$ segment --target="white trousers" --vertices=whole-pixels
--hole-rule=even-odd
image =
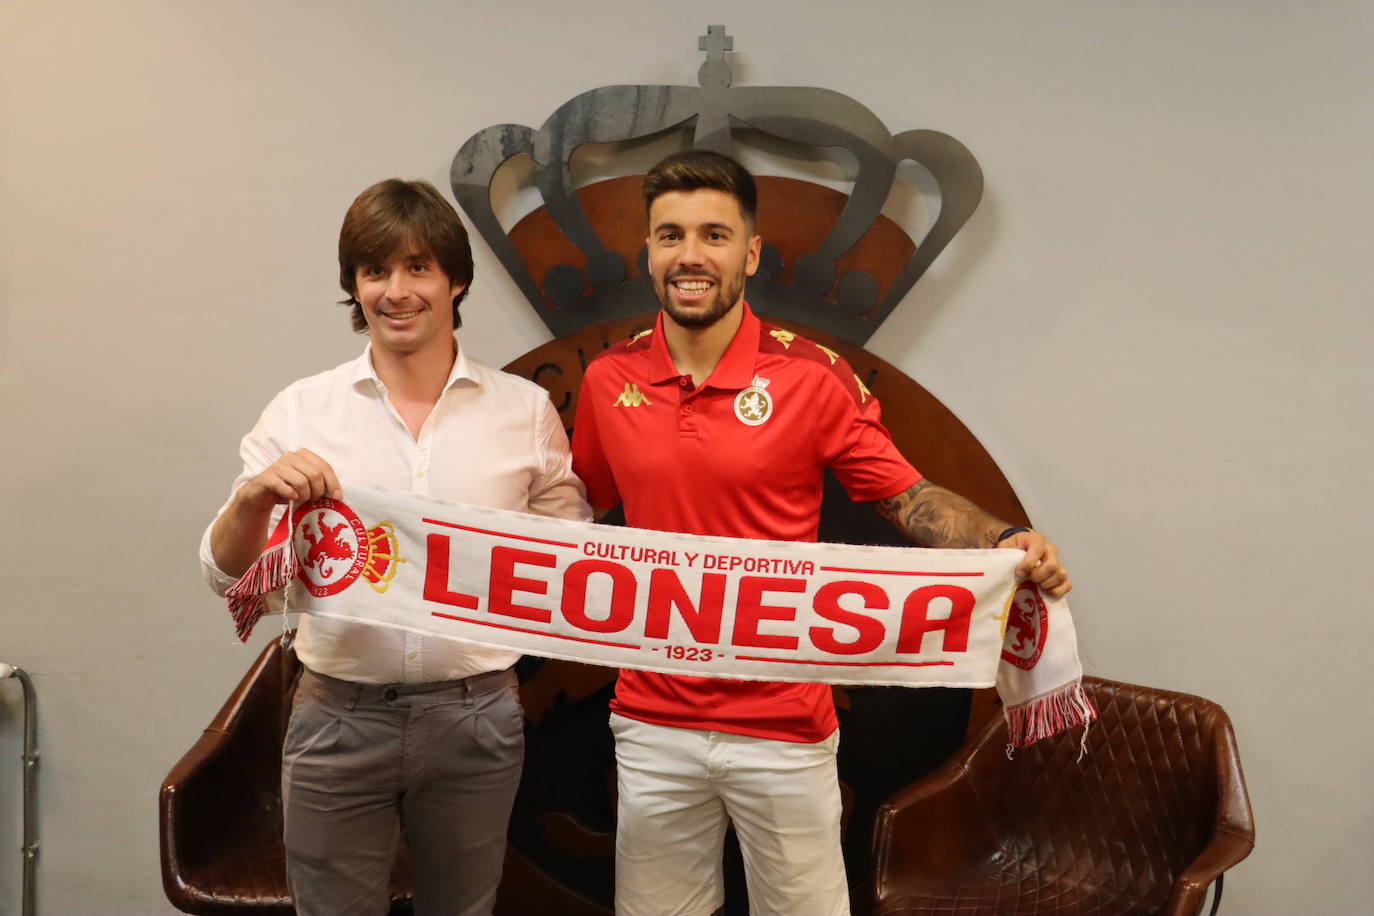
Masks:
[[[722,849],[727,820],[733,821],[742,851],[752,916],[849,916],[849,900],[840,842],[841,803],[835,761],[838,731],[819,743],[808,744],[653,725],[613,714],[610,723],[616,742],[619,799],[616,844],[616,913],[620,916],[708,916],[723,904]]]

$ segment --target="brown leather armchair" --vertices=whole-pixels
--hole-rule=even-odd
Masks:
[[[159,799],[160,840],[164,889],[171,903],[183,912],[198,914],[254,913],[288,916],[296,912],[286,885],[280,795],[281,747],[300,666],[293,650],[275,639],[269,643],[194,746],[175,765],[164,780]],[[409,913],[409,860],[403,845],[392,878],[392,914]]]
[[[1192,916],[1201,910],[1208,885],[1249,854],[1254,844],[1253,819],[1231,723],[1221,707],[1200,697],[1086,677],[1083,684],[1101,714],[1087,734],[1086,755],[1078,762],[1080,731],[1040,742],[1007,758],[1006,730],[1000,712],[974,733],[959,753],[936,772],[894,795],[880,808],[875,829],[874,916],[1028,916],[1036,914]]]

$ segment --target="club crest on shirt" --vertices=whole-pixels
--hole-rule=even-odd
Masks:
[[[340,592],[362,576],[379,594],[385,592],[403,558],[399,554],[393,524],[386,520],[368,529],[350,507],[341,501],[325,497],[296,508],[293,518],[293,547],[300,564],[299,577],[309,592],[316,597],[326,597]]]
[[[1021,581],[1009,600],[1005,612],[1007,638],[1003,641],[1002,659],[1012,665],[1027,670],[1033,668],[1040,658],[1045,646],[1048,632],[1048,611],[1036,585],[1028,581]]]
[[[750,386],[740,391],[734,401],[734,411],[737,418],[746,425],[759,426],[771,417],[773,410],[773,401],[766,389],[771,380],[755,376]]]

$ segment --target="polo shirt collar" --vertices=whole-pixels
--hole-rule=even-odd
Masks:
[[[723,389],[744,389],[752,383],[758,352],[758,345],[761,323],[743,300],[739,306],[742,310],[742,319],[738,329],[716,367],[702,385]],[[653,385],[679,378],[681,374],[676,368],[667,347],[663,331],[663,313],[659,311],[650,348],[650,361],[648,381]]]
[[[352,386],[379,391],[385,389],[385,385],[377,375],[371,359],[372,347],[370,341],[360,356],[352,362],[351,381]],[[480,386],[481,380],[473,364],[466,356],[460,342],[455,339],[456,357],[445,385],[445,390],[453,388],[461,381],[467,381]]]

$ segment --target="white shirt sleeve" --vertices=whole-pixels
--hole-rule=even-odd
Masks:
[[[267,468],[287,451],[290,418],[286,392],[282,392],[268,404],[256,424],[241,440],[240,455],[243,463],[242,469],[230,488],[230,497],[220,508],[203,533],[199,549],[200,564],[205,581],[216,594],[221,595],[238,580],[219,568],[213,554],[211,537],[214,525],[240,487],[246,482]],[[273,511],[268,532],[279,520],[284,508],[279,507]]]
[[[534,426],[536,450],[540,460],[540,471],[532,483],[528,509],[534,514],[580,521],[592,521],[592,511],[586,500],[585,486],[572,470],[570,446],[567,435],[554,407],[546,396],[538,399],[537,415]]]

